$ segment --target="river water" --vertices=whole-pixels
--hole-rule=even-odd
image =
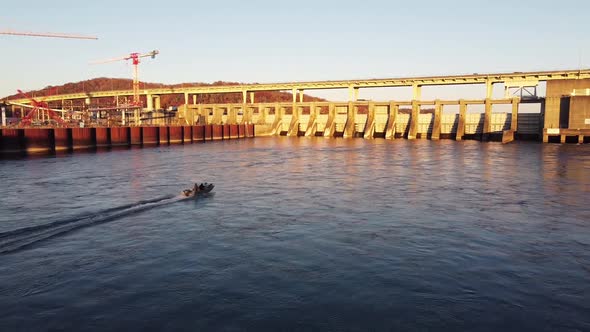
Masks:
[[[590,145],[519,143],[505,145],[477,142],[340,139],[275,137],[213,142],[199,144],[72,154],[0,161],[0,331],[105,331],[279,331],[488,330],[571,331],[590,330]],[[179,191],[197,181],[216,183],[214,193],[195,200],[180,198]]]

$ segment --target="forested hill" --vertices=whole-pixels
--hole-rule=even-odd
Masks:
[[[115,90],[132,90],[132,80],[128,79],[114,78],[95,78],[89,80],[65,84],[60,86],[49,86],[39,90],[27,92],[27,95],[37,97],[50,95]],[[223,93],[221,94],[203,94],[198,96],[198,103],[241,103],[243,98],[242,93]],[[210,84],[206,83],[197,83],[167,84],[140,82],[140,89],[167,87],[179,88],[182,87],[207,86],[232,85],[238,85],[241,83],[219,81]],[[272,102],[281,101],[285,102],[292,101],[292,94],[288,92],[263,91],[255,93],[255,102]],[[184,95],[161,95],[161,107],[176,106],[184,104]],[[304,101],[324,101],[324,99],[304,95]],[[11,99],[20,98],[23,96],[15,94],[1,99]]]

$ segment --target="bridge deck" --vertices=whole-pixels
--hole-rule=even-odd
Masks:
[[[289,90],[296,91],[320,89],[340,89],[347,88],[352,89],[378,87],[456,85],[463,84],[485,84],[504,83],[511,86],[525,86],[536,85],[542,81],[590,78],[590,69],[577,70],[500,73],[442,76],[407,77],[401,78],[371,79],[323,81],[247,84],[212,86],[164,88],[145,89],[139,91],[141,95],[190,94],[241,93],[259,91],[278,91]],[[117,90],[115,91],[102,91],[55,95],[43,99],[47,101],[55,101],[92,98],[122,96],[133,96],[133,90]],[[14,103],[29,103],[29,99],[13,99]]]

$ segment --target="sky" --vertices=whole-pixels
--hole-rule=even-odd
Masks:
[[[93,61],[123,56],[133,52],[161,51],[155,59],[145,59],[140,66],[140,81],[170,83],[227,81],[253,83],[399,77],[413,76],[590,68],[590,23],[587,19],[590,1],[556,0],[402,1],[326,1],[234,0],[214,1],[187,0],[149,1],[62,1],[6,1],[0,13],[0,30],[71,33],[97,36],[99,40],[81,40],[8,36],[0,36],[0,96],[15,94],[17,89],[31,90],[99,77],[132,78],[132,66],[124,61],[91,66]],[[424,89],[423,98],[451,98],[484,96],[484,87],[452,88]],[[411,99],[411,89],[361,89],[360,98],[378,100]],[[349,91],[336,90],[307,93],[335,100],[347,100]]]

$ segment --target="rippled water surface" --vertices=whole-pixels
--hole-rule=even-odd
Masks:
[[[151,331],[250,331],[484,330],[577,331],[590,329],[590,145],[499,144],[478,142],[287,138],[283,137],[239,140],[187,145],[0,161],[0,330]],[[181,199],[178,192],[196,182],[215,182],[214,194],[194,200]]]

